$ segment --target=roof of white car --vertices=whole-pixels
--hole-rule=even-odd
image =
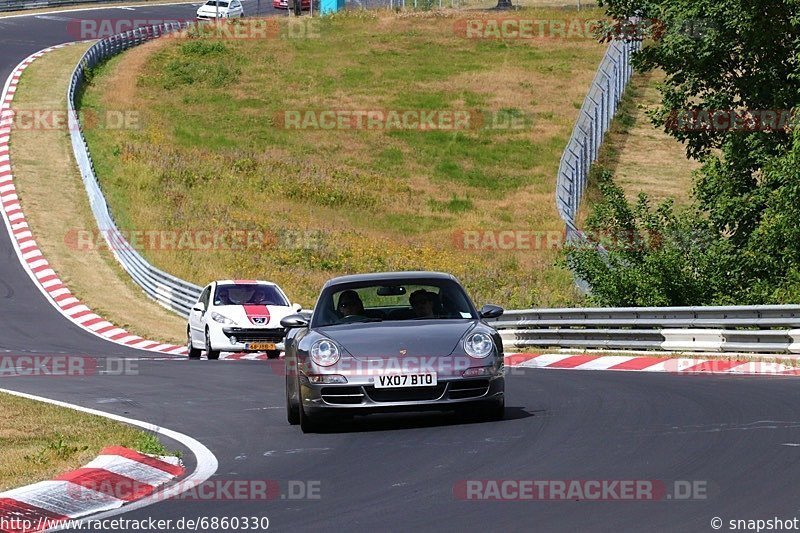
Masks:
[[[273,282],[262,280],[243,279],[235,280],[229,280],[219,280],[215,282],[219,285],[225,285],[248,284],[257,284],[261,285],[278,286]]]

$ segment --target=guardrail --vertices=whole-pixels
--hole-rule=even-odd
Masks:
[[[587,349],[649,349],[677,351],[747,352],[762,353],[800,353],[800,305],[765,306],[693,307],[537,309],[506,312],[502,317],[490,321],[500,332],[507,350],[526,350],[536,347],[557,347]]]
[[[582,234],[576,225],[576,220],[592,163],[597,159],[604,135],[610,125],[632,73],[631,55],[641,48],[641,41],[632,41],[628,42],[615,40],[608,47],[582,106],[571,136],[561,158],[557,176],[556,199],[557,209],[566,226],[566,236],[568,240],[582,239]]]
[[[181,29],[186,23],[169,23],[161,25],[137,29],[99,41],[87,50],[73,72],[67,94],[69,128],[74,153],[89,199],[90,205],[99,229],[117,260],[143,290],[161,305],[184,316],[188,316],[190,308],[197,300],[201,291],[201,287],[173,276],[153,266],[140,255],[127,241],[117,227],[112,216],[95,174],[93,162],[75,110],[75,97],[85,81],[87,69],[93,68],[108,58],[127,49],[167,33]]]
[[[35,9],[57,7],[88,3],[108,3],[124,1],[126,0],[27,0],[23,1],[17,0],[0,0],[0,12],[19,11]],[[135,0],[129,0],[133,2]]]

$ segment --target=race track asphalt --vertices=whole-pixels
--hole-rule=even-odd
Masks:
[[[288,497],[288,485],[318,488],[320,498],[256,500],[239,498],[167,501],[121,515],[127,519],[268,516],[271,529],[305,531],[441,530],[446,531],[528,530],[545,531],[711,531],[711,518],[734,519],[800,518],[800,380],[796,378],[720,376],[516,369],[507,378],[507,419],[500,422],[467,421],[446,413],[371,416],[344,423],[325,433],[306,435],[285,422],[282,369],[279,363],[251,361],[190,361],[131,350],[91,336],[64,319],[41,295],[18,263],[6,232],[0,232],[0,354],[65,354],[131,357],[128,375],[0,377],[0,386],[151,422],[190,435],[209,447],[221,463],[214,481],[274,480]],[[645,501],[466,501],[455,496],[464,480],[651,480],[674,496],[674,482],[692,482],[706,490],[705,499]],[[73,40],[67,28],[70,19],[190,17],[197,7],[185,5],[87,11],[0,20],[0,79],[4,80],[19,60],[45,47]]]

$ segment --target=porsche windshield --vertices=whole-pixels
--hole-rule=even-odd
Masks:
[[[264,305],[287,306],[290,304],[277,288],[271,285],[251,284],[228,284],[217,286],[214,297],[214,306],[233,305]]]
[[[359,322],[404,321],[434,319],[451,319],[455,320],[476,319],[477,315],[466,294],[458,284],[450,280],[394,280],[384,283],[372,281],[365,283],[356,283],[332,287],[323,294],[317,304],[319,310],[315,313],[313,327]]]

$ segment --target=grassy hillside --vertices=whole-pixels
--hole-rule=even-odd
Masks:
[[[345,13],[310,23],[311,38],[218,39],[208,35],[156,41],[128,52],[101,68],[83,99],[82,109],[103,115],[110,110],[137,113],[138,126],[114,130],[95,128],[86,132],[101,181],[117,220],[126,229],[179,231],[257,232],[269,236],[240,250],[165,249],[145,246],[142,253],[158,267],[200,284],[214,278],[263,277],[281,283],[295,300],[311,305],[322,281],[334,275],[375,270],[438,269],[455,272],[479,302],[490,301],[511,307],[570,304],[575,301],[570,273],[554,266],[557,249],[465,251],[456,238],[465,230],[490,229],[541,232],[562,230],[553,202],[556,166],[604,48],[589,38],[467,39],[458,30],[466,15],[453,12],[402,14],[369,11]],[[286,129],[286,113],[371,110],[466,111],[484,120],[480,126],[455,131],[407,129]],[[570,20],[576,12],[534,8],[516,13],[521,17],[540,20]],[[515,129],[489,128],[490,123],[517,120]],[[599,17],[599,11],[581,11],[581,17]]]

